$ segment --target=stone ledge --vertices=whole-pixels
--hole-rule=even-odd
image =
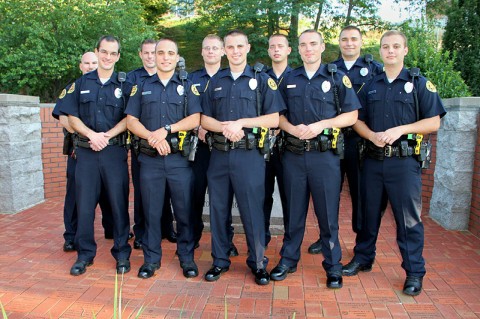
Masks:
[[[39,97],[35,96],[18,95],[14,94],[2,94],[4,93],[0,94],[0,106],[2,106],[2,104],[15,102],[16,103],[33,103],[37,106],[40,101]]]

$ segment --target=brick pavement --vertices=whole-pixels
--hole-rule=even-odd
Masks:
[[[205,233],[195,254],[201,276],[191,279],[184,278],[175,254],[175,245],[164,241],[162,267],[152,279],[140,280],[136,275],[143,260],[142,251],[134,250],[131,257],[132,271],[123,277],[122,304],[123,318],[133,318],[142,305],[146,307],[140,318],[380,318],[480,318],[480,240],[469,233],[445,230],[428,217],[424,217],[426,235],[424,256],[427,262],[427,275],[424,281],[424,292],[415,298],[401,294],[404,276],[395,239],[395,227],[391,211],[388,209],[383,221],[377,247],[377,258],[372,272],[344,278],[344,287],[338,291],[325,288],[326,275],[321,267],[322,257],[310,255],[306,252],[309,244],[318,238],[318,228],[313,213],[309,212],[304,243],[302,247],[302,258],[297,271],[282,282],[272,282],[267,286],[257,286],[245,263],[247,249],[244,234],[236,234],[234,241],[240,252],[240,256],[232,258],[232,268],[215,283],[206,282],[202,276],[211,266],[210,245],[210,233]],[[110,253],[112,241],[104,239],[99,217],[96,222],[96,234],[98,250],[94,265],[82,276],[72,277],[68,272],[77,254],[63,252],[62,200],[49,200],[15,215],[0,215],[0,301],[5,308],[9,319],[24,318],[92,318],[111,318],[113,314],[115,262]],[[354,239],[349,220],[350,205],[348,195],[342,194],[340,218],[340,231],[344,264],[351,259]],[[278,262],[282,236],[274,236],[266,253],[270,260],[268,271]]]

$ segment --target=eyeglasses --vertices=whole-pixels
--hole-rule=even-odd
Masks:
[[[117,57],[119,53],[117,52],[108,52],[108,51],[104,49],[100,49],[99,52],[103,55],[107,55],[107,56],[109,55],[113,57]]]
[[[216,46],[210,47],[211,46],[206,46],[202,48],[203,50],[208,51],[213,50],[211,51],[216,51],[220,50],[220,48]]]

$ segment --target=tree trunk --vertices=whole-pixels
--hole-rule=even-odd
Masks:
[[[315,24],[314,29],[318,31],[320,19],[323,11],[323,7],[325,0],[320,0],[319,3],[319,7],[317,12]]]

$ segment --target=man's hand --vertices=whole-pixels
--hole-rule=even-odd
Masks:
[[[164,128],[160,128],[150,134],[147,139],[150,146],[154,148],[157,148],[158,145],[161,145],[159,143],[165,140],[168,134],[166,130]]]
[[[166,156],[171,153],[171,150],[170,146],[166,140],[165,139],[160,142],[157,142],[158,145],[155,147],[161,156]]]
[[[398,127],[394,127],[387,130],[381,135],[380,139],[387,144],[391,145],[403,135],[403,131],[402,128],[397,126]]]
[[[88,134],[87,138],[89,139],[89,143],[92,150],[96,151],[100,151],[104,149],[108,144],[108,143],[110,136],[109,134],[102,132],[97,133],[92,131]]]
[[[378,147],[384,147],[386,144],[383,138],[385,132],[372,132],[369,137],[369,140],[373,143]]]
[[[306,126],[304,131],[303,132],[299,137],[299,138],[304,140],[316,138],[323,130],[324,128],[321,121],[319,122],[313,123]]]
[[[239,119],[236,121],[229,121],[221,122],[222,126],[222,134],[228,139],[233,142],[237,142],[241,140],[244,136],[245,134],[243,130],[243,126]]]
[[[206,143],[206,133],[209,131],[205,130],[202,126],[199,126],[198,131],[198,138],[202,141]]]

